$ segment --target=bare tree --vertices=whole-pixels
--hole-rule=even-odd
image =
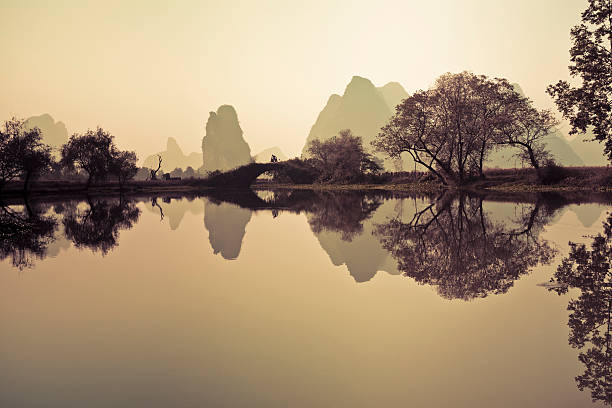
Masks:
[[[162,157],[161,155],[157,155],[158,157],[158,166],[156,170],[151,169],[150,174],[151,181],[152,180],[157,180],[157,176],[156,175],[159,170],[160,170],[162,161]]]

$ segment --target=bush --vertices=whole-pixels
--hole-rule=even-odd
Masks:
[[[558,165],[553,161],[549,160],[540,170],[541,183],[545,185],[557,184],[571,175],[570,171],[567,169]]]

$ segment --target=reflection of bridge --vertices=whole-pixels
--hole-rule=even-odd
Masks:
[[[306,184],[314,182],[314,177],[311,172],[291,161],[283,161],[285,162],[265,163],[251,163],[226,172],[214,175],[204,181],[205,186],[220,187],[247,188],[262,174],[268,172],[279,172],[285,175],[295,184]]]

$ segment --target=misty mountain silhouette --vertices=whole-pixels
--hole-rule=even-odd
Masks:
[[[69,137],[67,129],[64,123],[60,121],[55,121],[51,115],[46,113],[38,116],[33,116],[25,120],[25,125],[27,129],[31,129],[37,126],[41,131],[43,142],[51,146],[53,155],[59,159],[61,146],[68,141]]]
[[[591,130],[589,130],[584,134],[579,134],[572,140],[569,143],[572,148],[582,159],[587,166],[606,166],[610,164],[604,152],[604,145],[597,141],[592,140],[594,136]]]
[[[161,207],[165,220],[167,218],[171,230],[178,230],[182,220],[187,213],[190,213],[195,215],[203,213],[204,207],[201,200],[190,197],[178,197],[163,197],[157,200],[156,199],[157,205]],[[158,214],[160,214],[160,209],[153,206],[152,202],[148,200],[145,203],[145,208],[151,212]]]
[[[161,155],[163,160],[162,167],[167,173],[177,168],[185,169],[190,166],[196,171],[202,164],[202,158],[200,154],[196,152],[190,153],[189,155],[185,155],[175,139],[171,137],[167,138],[166,150],[153,155],[149,156],[144,160],[143,165],[145,167],[156,169],[158,165],[158,159],[157,154]]]
[[[343,95],[332,94],[323,110],[319,114],[309,133],[302,155],[308,157],[307,149],[310,142],[315,139],[326,140],[337,135],[340,130],[349,129],[356,135],[362,137],[364,147],[367,151],[372,152],[371,142],[379,132],[380,128],[386,124],[392,115],[397,104],[408,95],[398,82],[393,82],[377,89],[370,80],[355,75],[347,86]],[[385,167],[391,168],[392,164],[383,154],[376,155],[385,161]]]
[[[205,227],[209,232],[209,240],[215,254],[220,253],[223,258],[229,260],[233,260],[238,258],[241,248],[246,226],[251,218],[251,210],[243,208],[223,202],[219,203],[214,203],[207,200],[205,204],[204,217],[204,223]]]
[[[280,148],[275,146],[264,150],[260,152],[253,157],[256,163],[265,163],[270,162],[271,156],[274,155],[281,161],[284,161],[288,159],[286,155],[284,154]]]
[[[310,142],[315,139],[326,140],[336,135],[341,129],[351,129],[354,134],[362,137],[364,146],[368,151],[372,151],[370,143],[395,112],[395,106],[409,95],[398,82],[391,82],[382,87],[376,88],[369,79],[355,76],[347,86],[343,95],[332,94],[324,108],[320,113],[307,138],[302,154],[307,158],[307,148]],[[607,165],[602,146],[595,142],[581,143],[585,139],[590,139],[591,135],[579,135],[571,143],[559,129],[555,129],[553,133],[547,136],[545,141],[548,148],[558,163],[566,166]],[[520,167],[521,163],[514,157],[516,149],[510,146],[505,146],[491,153],[486,163],[486,167],[493,168],[505,168]],[[403,169],[409,170],[414,168],[414,162],[407,156],[403,156]],[[383,154],[376,154],[379,158],[384,159],[386,169],[393,169],[393,164]],[[519,84],[513,84],[516,91],[525,96],[523,91]]]
[[[231,105],[223,105],[218,108],[217,112],[211,112],[206,125],[206,134],[202,140],[203,165],[202,169],[206,172],[217,170],[225,171],[251,162],[251,155],[249,146],[243,137],[243,132],[240,127],[236,111]]]

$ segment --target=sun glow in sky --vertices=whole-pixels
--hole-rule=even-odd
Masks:
[[[570,27],[578,23],[587,0],[532,0],[306,1],[277,0],[263,1],[52,1],[0,0],[0,47],[3,56],[0,66],[0,120],[49,113],[66,124],[70,133],[102,126],[116,136],[119,147],[137,150],[140,158],[164,149],[166,138],[175,137],[185,152],[200,151],[207,113],[226,103],[235,107],[252,154],[277,145],[290,156],[298,155],[315,120],[331,93],[341,93],[354,74],[371,79],[377,87],[396,80],[410,92],[429,87],[441,73],[468,70],[478,74],[504,77],[519,84],[540,108],[555,108],[545,89],[547,85],[568,77]]]

